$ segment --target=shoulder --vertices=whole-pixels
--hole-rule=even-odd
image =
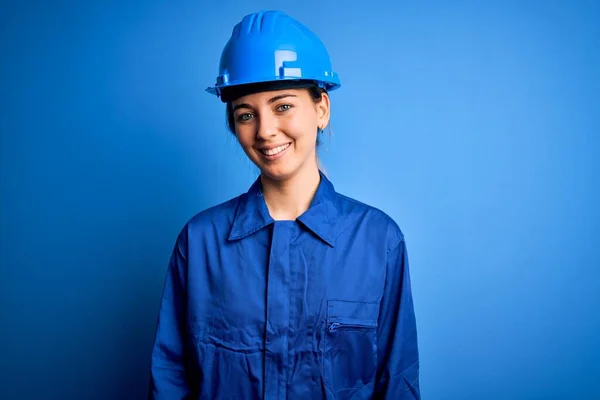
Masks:
[[[191,236],[196,236],[200,235],[205,236],[205,234],[210,232],[214,233],[223,231],[228,233],[235,216],[241,198],[247,194],[243,194],[219,204],[212,206],[199,212],[190,218],[185,224],[180,235]]]
[[[380,232],[385,232],[387,247],[388,252],[392,251],[400,243],[404,240],[404,235],[397,222],[385,212],[380,209],[343,194],[336,192],[336,200],[338,212],[338,221],[351,221],[351,223],[356,223],[369,224],[375,229]]]

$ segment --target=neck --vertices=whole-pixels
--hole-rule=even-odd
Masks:
[[[261,174],[261,179],[263,195],[271,216],[274,220],[294,220],[308,209],[320,182],[320,175],[316,163],[314,167],[299,171],[293,176],[288,179],[279,181],[270,179]]]

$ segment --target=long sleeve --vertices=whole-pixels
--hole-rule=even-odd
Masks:
[[[410,281],[407,250],[403,237],[398,244],[388,254],[386,281],[380,314],[378,337],[378,351],[379,361],[375,391],[375,399],[420,400],[419,377],[419,361],[416,323]]]
[[[170,260],[163,290],[162,297],[152,352],[149,400],[173,400],[189,398],[191,392],[186,375],[185,348],[186,299],[187,253],[187,242],[186,229],[184,229],[178,238]]]

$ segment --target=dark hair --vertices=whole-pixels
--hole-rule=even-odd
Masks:
[[[231,133],[235,135],[235,120],[234,116],[233,111],[232,101],[228,101],[226,104],[226,119],[228,128]],[[327,93],[325,89],[321,88],[316,85],[311,86],[306,88],[315,104],[321,101],[323,93]],[[318,136],[317,141],[317,145],[321,144],[320,143],[320,139]]]

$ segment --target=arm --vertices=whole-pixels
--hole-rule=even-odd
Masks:
[[[419,362],[416,324],[410,282],[407,251],[403,237],[398,244],[388,253],[387,273],[380,314],[378,337],[378,351],[379,363],[377,373],[374,399],[420,400],[419,377]]]
[[[187,229],[184,229],[178,238],[170,260],[164,286],[152,352],[150,385],[149,390],[149,400],[165,399],[172,400],[187,398],[191,393],[186,374],[185,365],[185,337],[187,272]]]

